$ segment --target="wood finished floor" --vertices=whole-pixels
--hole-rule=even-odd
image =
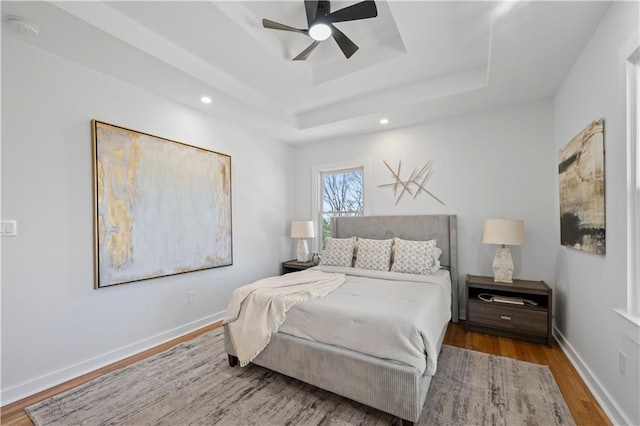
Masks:
[[[464,322],[457,324],[450,323],[444,340],[445,344],[486,353],[507,357],[538,364],[548,365],[553,374],[575,420],[578,425],[612,425],[607,417],[556,342],[552,348],[542,345],[525,342],[473,332],[465,333]],[[54,387],[1,408],[0,424],[8,426],[12,425],[34,425],[24,411],[25,407],[77,386],[107,373],[124,367],[138,361],[164,351],[175,345],[192,339],[205,332],[218,328],[220,324],[216,323],[174,340],[90,373],[73,380]]]

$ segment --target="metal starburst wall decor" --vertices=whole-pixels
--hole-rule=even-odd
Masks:
[[[396,170],[392,169],[387,162],[383,160],[383,162],[395,179],[395,182],[379,185],[379,187],[391,187],[396,200],[395,204],[396,206],[405,193],[409,194],[414,199],[423,192],[429,195],[444,206],[445,204],[431,192],[424,187],[433,173],[433,164],[430,159],[421,169],[415,168],[406,181],[400,178],[401,168],[401,159]]]

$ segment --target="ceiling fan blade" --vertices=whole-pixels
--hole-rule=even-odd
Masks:
[[[304,2],[307,20],[308,26],[310,28],[315,20],[317,14],[318,6],[318,1],[316,0],[305,0]]]
[[[332,29],[332,33],[333,37],[342,51],[346,58],[349,58],[360,48],[342,32],[335,27],[336,26],[331,25]]]
[[[288,31],[295,32],[303,34],[308,35],[308,30],[295,28],[290,26],[278,23],[267,19],[263,19],[262,21],[264,29],[265,28]]]
[[[320,41],[314,40],[314,42],[308,47],[295,57],[293,59],[294,61],[303,60],[307,59],[307,58],[311,53],[320,43]]]
[[[329,15],[329,20],[332,22],[340,22],[363,19],[372,18],[377,17],[377,8],[374,1],[363,1],[336,11]]]

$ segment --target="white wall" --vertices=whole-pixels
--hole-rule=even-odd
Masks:
[[[481,244],[484,220],[491,218],[524,219],[527,239],[525,246],[512,247],[516,278],[544,280],[553,285],[554,250],[558,241],[555,237],[554,222],[557,212],[554,203],[553,187],[555,168],[551,100],[522,105],[443,120],[417,126],[391,130],[353,138],[327,141],[295,148],[296,178],[294,212],[296,217],[311,218],[311,170],[313,166],[362,159],[371,166],[366,180],[372,186],[365,201],[367,214],[375,215],[396,214],[458,214],[458,234],[461,295],[466,274],[492,275],[492,262],[497,246]],[[430,159],[434,164],[434,173],[426,187],[444,202],[445,207],[424,193],[415,199],[404,197],[397,205],[390,189],[377,187],[394,180],[385,166],[383,160],[395,168],[401,159],[404,179],[415,167],[421,167]]]
[[[554,103],[555,153],[595,118],[604,118],[606,196],[606,256],[597,256],[567,248],[556,249],[555,263],[556,299],[557,305],[556,334],[615,423],[640,425],[640,383],[638,350],[639,328],[612,310],[626,307],[626,258],[627,254],[626,201],[626,153],[625,72],[620,50],[630,41],[638,46],[639,11],[637,2],[613,2],[610,9],[560,88]],[[619,354],[621,350],[628,356],[626,378],[619,371]],[[555,239],[559,241],[559,218],[554,216]],[[558,211],[558,181],[554,181],[556,207]]]
[[[292,253],[292,243],[286,234],[291,215],[292,147],[217,120],[115,79],[24,44],[11,37],[2,37],[2,219],[18,219],[18,236],[2,238],[2,404],[6,403],[220,319],[234,288],[258,278],[279,273],[279,264]],[[228,154],[232,156],[233,214],[233,266],[156,279],[97,290],[93,288],[93,221],[91,118]],[[196,291],[196,304],[187,304],[187,291]]]

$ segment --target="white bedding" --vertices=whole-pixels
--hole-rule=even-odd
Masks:
[[[279,332],[348,349],[380,358],[398,361],[418,368],[422,374],[434,375],[437,364],[437,346],[443,330],[451,317],[451,282],[448,270],[440,270],[432,275],[420,275],[342,267],[320,266],[315,268],[328,272],[347,273],[346,282],[320,300],[312,300],[301,302],[290,308]]]

